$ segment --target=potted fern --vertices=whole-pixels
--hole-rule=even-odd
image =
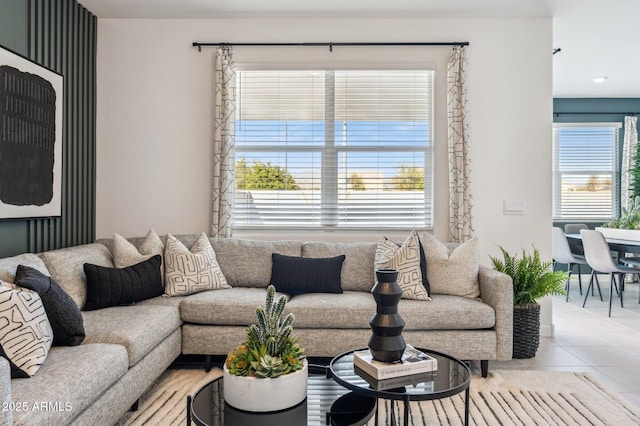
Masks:
[[[267,289],[265,306],[256,308],[257,323],[248,327],[245,341],[228,354],[223,369],[224,397],[226,402],[233,407],[241,410],[259,412],[278,411],[292,407],[303,401],[306,397],[308,370],[308,365],[301,348],[292,336],[294,315],[290,313],[282,321],[282,316],[286,303],[284,295],[275,301],[275,287],[271,284]]]
[[[568,273],[561,271],[552,271],[552,262],[541,260],[539,251],[534,248],[532,255],[523,250],[520,259],[517,254],[513,255],[509,254],[504,248],[500,246],[503,259],[489,256],[495,269],[510,276],[513,282],[514,298],[513,327],[513,358],[531,358],[535,355],[539,346],[540,330],[540,306],[536,300],[548,295],[566,295],[565,284],[568,278]]]

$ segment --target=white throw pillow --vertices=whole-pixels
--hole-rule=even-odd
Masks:
[[[430,285],[431,294],[445,294],[476,298],[480,296],[480,291],[478,282],[479,260],[479,243],[476,237],[459,245],[450,252],[446,245],[430,234],[424,231],[420,237],[425,252],[427,275]]]
[[[138,250],[131,242],[116,232],[113,237],[113,250],[114,266],[117,268],[125,268],[147,260],[156,255],[163,255],[164,251],[164,246],[160,238],[154,229],[150,229],[145,239]]]
[[[189,251],[177,238],[168,233],[165,251],[165,296],[182,296],[208,290],[231,288],[223,274],[216,259],[215,253],[206,234],[202,233]]]
[[[398,269],[399,273],[397,281],[402,290],[402,297],[406,299],[423,300],[431,300],[422,282],[422,275],[420,267],[420,246],[419,237],[414,229],[407,239],[401,246],[383,237],[378,243],[374,263],[375,269],[388,268]]]
[[[37,292],[2,281],[0,281],[0,355],[9,360],[11,365],[11,378],[27,378],[33,376],[45,361],[53,340],[53,332],[40,297]]]

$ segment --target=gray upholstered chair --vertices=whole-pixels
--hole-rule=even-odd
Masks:
[[[640,273],[640,268],[635,268],[625,265],[620,265],[615,262],[612,256],[608,245],[604,237],[599,231],[584,229],[580,231],[582,239],[586,262],[592,269],[591,277],[583,304],[585,307],[588,296],[589,290],[593,285],[595,272],[606,273],[610,274],[609,309],[608,315],[611,316],[611,311],[614,286],[619,295],[621,307],[623,307],[623,291],[624,276],[629,273]],[[616,274],[618,279],[616,284]]]
[[[565,224],[564,231],[567,234],[579,234],[582,229],[588,229],[588,225],[581,223],[573,223],[571,224]]]
[[[568,302],[569,295],[571,276],[574,267],[577,266],[577,271],[580,295],[582,295],[581,265],[587,265],[585,258],[579,255],[572,253],[567,239],[561,228],[557,227],[552,227],[552,255],[554,263],[554,271],[558,263],[567,264],[568,279],[565,287],[566,293],[566,299]]]

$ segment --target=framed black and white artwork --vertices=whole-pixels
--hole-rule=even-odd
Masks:
[[[0,219],[15,218],[53,217],[61,215],[62,162],[62,134],[63,80],[62,76],[10,50],[0,46]]]

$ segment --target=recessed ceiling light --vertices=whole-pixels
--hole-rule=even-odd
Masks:
[[[607,76],[598,76],[600,77],[595,77],[591,80],[595,83],[601,83],[605,82],[608,78]]]

